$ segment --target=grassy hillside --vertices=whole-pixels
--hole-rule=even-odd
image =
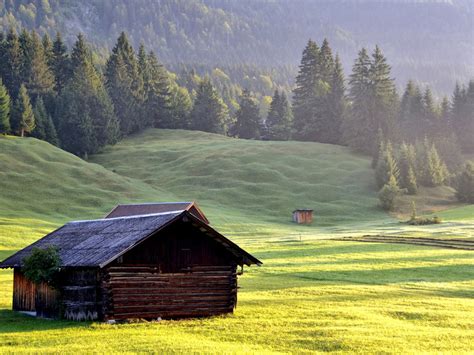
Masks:
[[[125,140],[94,157],[92,161],[125,176],[142,181],[156,188],[171,192],[181,200],[198,200],[216,224],[227,224],[237,220],[254,223],[268,222],[290,224],[292,210],[296,208],[311,208],[315,210],[315,226],[322,226],[372,220],[386,216],[376,209],[377,201],[373,185],[373,174],[367,158],[354,155],[344,148],[332,145],[295,142],[274,142],[241,140],[200,132],[172,130],[150,130],[144,133]]]
[[[355,353],[446,352],[472,352],[474,341],[474,253],[470,251],[437,248],[422,246],[323,240],[333,233],[341,231],[352,234],[375,233],[401,234],[407,236],[456,237],[473,233],[471,207],[444,212],[461,221],[434,226],[406,227],[377,210],[375,194],[371,188],[373,175],[367,159],[352,155],[345,149],[328,145],[287,142],[265,142],[243,141],[196,132],[153,130],[127,140],[95,157],[88,163],[36,139],[0,138],[0,260],[69,219],[99,217],[117,202],[197,199],[213,223],[265,263],[260,267],[247,268],[239,280],[239,302],[234,314],[230,316],[178,321],[114,325],[33,319],[11,311],[12,270],[0,270],[0,353],[48,352],[53,353],[130,352],[283,353],[336,352]],[[288,221],[293,207],[313,207],[316,211],[316,221],[312,227],[298,227]]]

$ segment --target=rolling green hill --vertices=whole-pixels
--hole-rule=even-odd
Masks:
[[[28,353],[37,352],[66,353],[117,352],[294,353],[325,352],[355,353],[445,352],[468,353],[473,351],[474,334],[473,291],[474,255],[472,251],[436,248],[426,246],[326,240],[328,231],[346,230],[352,233],[370,233],[375,226],[389,233],[402,233],[407,236],[456,237],[456,233],[472,234],[472,224],[455,222],[436,226],[406,227],[377,210],[368,158],[355,156],[342,147],[310,143],[246,141],[197,132],[150,130],[107,149],[87,162],[36,139],[0,138],[0,260],[67,220],[101,216],[116,203],[130,201],[161,201],[181,199],[197,199],[213,223],[264,263],[262,267],[246,268],[244,275],[239,276],[239,303],[233,315],[213,318],[116,325],[34,319],[11,311],[12,270],[0,270],[0,353]],[[313,207],[316,211],[316,220],[312,227],[298,227],[289,221],[293,207]],[[453,218],[469,218],[469,206],[451,212]],[[290,233],[303,234],[303,238],[287,238]]]
[[[241,140],[195,131],[163,130],[149,130],[107,149],[101,154],[94,156],[92,161],[114,171],[119,175],[142,181],[156,188],[171,192],[181,200],[197,200],[210,215],[211,220],[220,225],[232,223],[237,220],[247,223],[267,223],[290,224],[292,211],[296,208],[311,208],[315,210],[315,226],[335,225],[358,221],[366,221],[385,217],[376,207],[376,193],[373,187],[373,173],[367,158],[354,155],[346,148],[325,144],[294,142],[277,142]]]

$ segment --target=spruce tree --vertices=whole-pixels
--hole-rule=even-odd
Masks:
[[[327,104],[328,109],[326,113],[327,117],[326,124],[326,131],[327,133],[324,142],[335,144],[342,144],[342,126],[347,110],[348,105],[345,93],[346,89],[345,84],[344,72],[338,55],[336,55],[334,66],[330,82],[331,89],[328,97]]]
[[[55,83],[55,89],[58,94],[60,94],[67,81],[71,74],[71,65],[69,56],[66,45],[63,42],[60,32],[57,32],[55,40],[53,44],[52,53],[51,63],[50,64],[54,75]]]
[[[36,125],[35,129],[32,133],[31,136],[39,139],[44,140],[54,145],[58,145],[58,139],[55,127],[51,117],[47,112],[42,98],[40,96],[36,101],[33,111],[34,113]]]
[[[391,211],[395,208],[397,196],[399,195],[400,191],[397,184],[397,181],[394,175],[390,175],[386,184],[382,188],[379,192],[378,197],[379,197],[380,205],[384,210]]]
[[[187,89],[176,84],[177,83],[171,83],[170,88],[169,113],[171,117],[170,121],[175,123],[175,128],[182,129],[190,129],[191,125],[190,118],[190,113],[192,109],[193,105],[192,97]]]
[[[190,115],[191,119],[191,129],[214,133],[227,134],[227,127],[226,125],[228,113],[228,108],[222,100],[215,89],[212,85],[209,78],[205,78],[200,83],[196,93],[196,97],[193,108]]]
[[[290,105],[289,106],[288,100],[284,92],[281,93],[277,90],[275,90],[267,117],[266,122],[267,135],[266,138],[272,140],[288,140],[291,135],[291,127],[293,118]]]
[[[462,171],[457,175],[454,181],[454,186],[456,190],[456,196],[458,200],[462,202],[474,204],[474,162],[468,162],[464,167]]]
[[[351,103],[350,109],[347,117],[343,123],[343,132],[344,142],[354,149],[360,151],[373,154],[375,150],[370,141],[372,139],[376,140],[373,134],[374,129],[378,130],[382,128],[376,123],[372,122],[369,102],[371,98],[371,90],[370,71],[371,61],[366,49],[361,49],[353,66],[349,81],[350,88],[349,91],[349,96]]]
[[[52,92],[54,88],[54,76],[49,67],[46,54],[45,54],[43,45],[40,38],[36,32],[32,32],[31,37],[31,57],[29,60],[29,75],[26,82],[28,91],[32,97],[36,97],[40,95],[44,95]]]
[[[4,134],[9,133],[11,128],[10,121],[11,100],[7,90],[3,83],[0,77],[0,134]]]
[[[379,189],[383,187],[384,185],[389,183],[389,179],[393,176],[398,187],[399,170],[397,162],[394,156],[393,149],[391,143],[387,142],[385,145],[384,150],[380,153],[380,157],[378,161],[375,174],[376,178],[376,184]]]
[[[415,172],[416,160],[416,156],[415,151],[413,146],[403,143],[400,148],[399,166],[400,176],[399,180],[401,188],[405,188],[409,194],[413,195],[417,193],[418,188],[417,183]]]
[[[248,139],[258,139],[260,136],[259,127],[260,129],[260,122],[259,109],[255,99],[251,94],[249,90],[244,90],[240,97],[239,104],[240,106],[236,113],[236,120],[235,124],[233,128],[233,134],[239,138]]]
[[[32,106],[28,94],[26,87],[22,84],[19,91],[18,98],[16,99],[12,114],[11,122],[13,131],[17,133],[22,137],[24,137],[25,133],[29,133],[33,131],[35,127],[35,119]]]
[[[294,128],[296,137],[300,139],[308,139],[307,127],[312,119],[316,93],[317,82],[319,79],[319,69],[320,49],[314,41],[309,40],[303,52],[298,74],[296,78],[296,88],[294,89],[293,102]]]
[[[428,151],[427,158],[428,159],[427,164],[427,172],[428,174],[426,178],[428,182],[428,186],[438,186],[443,185],[446,180],[448,176],[447,168],[439,156],[439,155],[437,150],[433,142],[430,147]]]
[[[417,139],[419,139],[425,135],[427,130],[424,118],[424,110],[422,93],[418,86],[412,81],[410,80],[407,85],[401,100],[399,120],[402,135],[407,141],[413,142]]]
[[[355,62],[352,73],[350,77],[350,99],[352,103],[350,112],[344,124],[344,135],[346,143],[356,150],[373,155],[377,148],[376,143],[376,137],[379,128],[383,130],[385,136],[390,139],[393,139],[396,133],[396,127],[397,97],[393,80],[390,76],[390,67],[378,46],[376,46],[371,59],[368,55],[365,49],[360,50],[358,57]]]
[[[113,110],[113,106],[100,77],[93,64],[86,44],[83,37],[79,35],[74,47],[72,56],[73,70],[72,77],[62,91],[59,101],[56,115],[61,118],[58,124],[59,139],[62,148],[79,156],[87,158],[89,154],[97,152],[103,146],[107,144],[114,144],[119,138],[119,126]]]
[[[106,86],[111,99],[115,108],[116,113],[120,123],[120,128],[123,135],[127,135],[140,130],[146,125],[141,120],[141,112],[140,108],[143,103],[142,99],[143,85],[139,72],[138,63],[135,53],[125,33],[123,31],[117,40],[116,44],[107,62],[105,74],[106,78]]]
[[[5,50],[6,52],[4,57],[5,63],[1,67],[5,69],[2,71],[2,75],[3,83],[6,87],[12,98],[16,99],[20,87],[22,82],[21,74],[22,66],[22,51],[20,45],[19,39],[17,35],[12,28],[10,29],[7,35],[6,40]]]
[[[164,67],[158,60],[154,53],[150,52],[147,57],[147,64],[144,79],[144,83],[146,90],[146,100],[145,104],[146,108],[146,114],[151,120],[154,127],[163,128],[177,128],[177,122],[173,121],[173,117],[170,113],[170,82],[167,71]]]

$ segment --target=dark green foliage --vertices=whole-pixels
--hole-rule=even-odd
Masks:
[[[341,124],[343,119],[346,103],[343,71],[339,58],[334,59],[329,43],[325,38],[320,49],[311,39],[304,50],[294,92],[293,108],[294,114],[294,131],[297,139],[328,143],[341,143]]]
[[[385,210],[390,211],[394,209],[396,204],[396,199],[400,192],[397,183],[395,176],[391,175],[388,180],[388,181],[382,188],[378,193],[378,197],[380,202],[380,206]]]
[[[394,184],[398,187],[399,170],[397,162],[394,156],[393,149],[391,144],[392,143],[388,142],[381,147],[382,151],[379,153],[379,157],[375,172],[376,180],[376,184],[379,189],[390,182],[390,179],[394,178]]]
[[[275,90],[270,107],[267,117],[266,122],[266,128],[267,132],[265,138],[272,140],[288,140],[291,136],[291,127],[293,118],[291,109],[287,98],[284,92],[280,93],[278,90]]]
[[[474,152],[474,80],[469,81],[468,88],[462,88],[457,84],[453,96],[452,119],[452,124],[459,140],[460,144],[464,151],[469,152]]]
[[[310,121],[313,114],[313,107],[318,76],[318,64],[320,55],[320,51],[315,41],[309,40],[303,52],[298,74],[296,78],[296,88],[294,89],[293,106],[295,137],[303,139],[308,138],[308,134],[306,131],[309,120]]]
[[[458,200],[463,202],[470,203],[474,203],[474,162],[468,162],[464,167],[462,171],[457,175],[454,181],[454,186],[456,190],[456,196]]]
[[[12,112],[11,119],[12,126],[12,130],[17,133],[22,137],[27,133],[29,133],[33,131],[35,127],[35,119],[32,107],[28,93],[26,87],[22,84],[19,91],[18,97],[15,102]]]
[[[11,128],[10,121],[11,100],[6,88],[3,84],[0,77],[0,134],[4,134],[9,132]]]
[[[190,95],[188,91],[185,87],[181,87],[175,83],[170,86],[169,109],[170,121],[174,123],[176,128],[185,129],[189,129],[191,126],[190,117],[190,113],[192,109],[193,105],[192,97]]]
[[[55,127],[51,117],[47,112],[43,101],[41,97],[36,100],[36,102],[33,110],[36,124],[35,130],[32,132],[31,136],[39,139],[44,140],[54,145],[58,145],[58,139]]]
[[[79,36],[73,51],[73,59],[74,67],[73,76],[64,89],[59,99],[56,116],[60,118],[58,129],[61,145],[64,149],[77,155],[86,157],[90,154],[96,152],[106,144],[114,144],[119,138],[118,123],[113,110],[113,106],[105,88],[88,55],[88,50],[83,38]]]
[[[23,56],[18,37],[16,33],[11,28],[7,35],[4,47],[4,52],[2,56],[2,61],[3,65],[0,66],[1,76],[3,78],[3,82],[12,98],[16,98],[22,82],[22,75],[21,75]]]
[[[433,187],[443,185],[448,178],[449,173],[446,166],[439,156],[438,152],[434,143],[431,143],[426,137],[422,144],[418,143],[416,147],[417,163],[417,175],[418,179],[423,186]]]
[[[194,106],[190,114],[191,120],[191,125],[192,129],[207,132],[225,134],[227,131],[227,125],[228,109],[212,85],[209,79],[205,78],[199,85],[196,95]]]
[[[420,89],[411,80],[407,84],[406,88],[401,100],[399,119],[400,123],[401,132],[404,138],[409,141],[412,142],[426,134],[426,125],[424,119],[424,115],[423,98]]]
[[[144,91],[145,103],[146,111],[145,115],[150,119],[153,126],[160,128],[178,128],[178,122],[173,120],[174,116],[170,114],[170,102],[171,98],[170,87],[170,80],[167,72],[163,65],[158,60],[154,53],[151,51],[145,59],[145,63],[141,63],[143,59],[140,59],[140,68],[143,73]]]
[[[236,113],[236,117],[235,124],[232,130],[233,135],[245,139],[258,139],[260,136],[259,127],[260,129],[260,122],[259,109],[254,98],[253,98],[248,90],[244,90],[240,98],[239,106],[240,106]]]
[[[55,80],[55,90],[59,95],[66,84],[66,82],[70,75],[71,70],[70,65],[70,59],[68,54],[66,45],[63,43],[62,38],[60,32],[57,32],[55,40],[53,44],[52,51],[52,55],[50,61],[51,68],[53,72]]]
[[[416,176],[415,172],[416,166],[416,155],[414,146],[404,143],[400,146],[399,160],[398,158],[400,175],[399,179],[400,187],[406,189],[408,193],[412,195],[416,194],[418,189]]]
[[[117,41],[107,62],[105,74],[106,80],[106,87],[115,108],[115,112],[119,120],[121,133],[127,135],[140,130],[145,124],[141,121],[142,117],[140,108],[143,103],[143,81],[141,76],[139,75],[138,62],[133,49],[125,33],[122,32]]]
[[[390,68],[378,45],[374,51],[371,59],[368,55],[365,49],[360,50],[358,57],[355,62],[352,73],[350,77],[350,98],[352,102],[351,108],[344,124],[344,134],[345,140],[349,146],[356,150],[370,154],[374,154],[374,150],[377,149],[377,133],[379,129],[382,129],[386,138],[390,139],[394,137],[396,133],[396,126],[397,98],[393,80],[390,75]]]
[[[49,247],[45,249],[33,248],[31,254],[23,259],[22,271],[27,279],[36,284],[45,283],[52,287],[57,287],[60,268],[60,259],[58,249],[54,247]]]
[[[28,76],[25,80],[29,93],[32,97],[36,97],[39,95],[44,95],[52,92],[55,84],[53,75],[48,64],[48,58],[45,54],[43,44],[40,38],[36,32],[32,32],[31,37],[31,57],[29,63],[29,69]]]

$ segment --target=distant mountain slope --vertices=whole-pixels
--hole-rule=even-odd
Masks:
[[[335,50],[341,54],[346,70],[349,71],[358,49],[362,46],[373,47],[377,42],[384,49],[397,77],[399,86],[404,85],[409,78],[432,85],[438,92],[451,93],[456,79],[464,82],[474,74],[474,3],[469,0],[431,1],[401,0],[397,1],[341,0],[332,1],[212,0],[100,0],[67,1],[48,0],[8,0],[0,3],[0,30],[12,25],[18,28],[24,26],[54,33],[59,28],[71,42],[78,32],[83,32],[99,46],[111,46],[121,30],[127,30],[136,46],[141,40],[150,48],[154,48],[164,62],[173,64],[180,62],[214,65],[229,65],[246,63],[269,67],[280,65],[297,65],[304,45],[310,37],[320,42],[324,37],[328,37]]]

